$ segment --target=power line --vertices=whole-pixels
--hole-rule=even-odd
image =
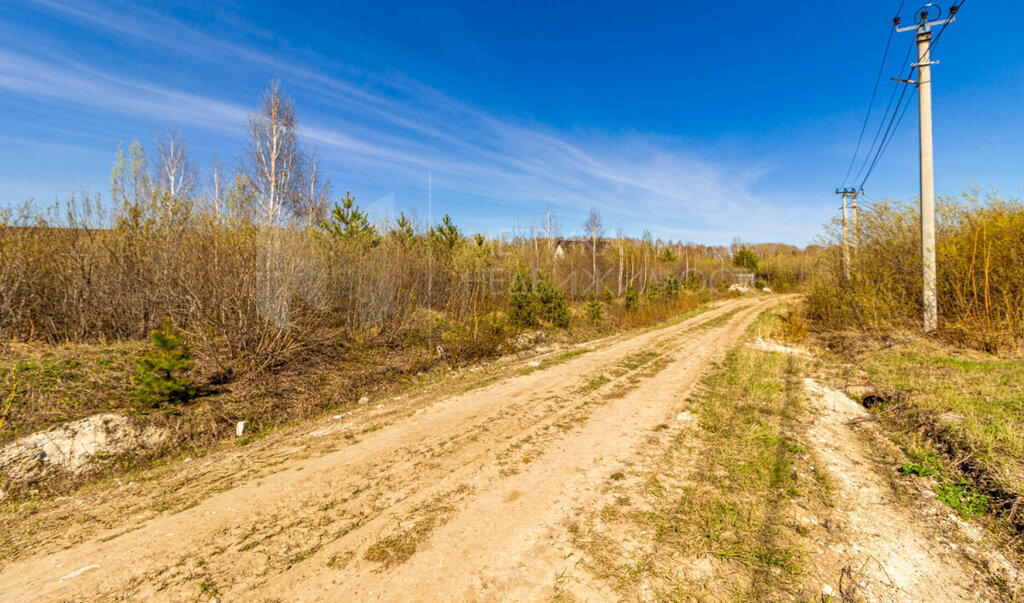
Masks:
[[[876,78],[867,110],[858,139],[854,153],[843,181],[844,188],[856,161],[866,128],[869,121],[882,75],[895,31],[895,22],[890,30],[889,34],[879,69]],[[902,0],[899,7],[896,12],[897,18],[902,9],[906,0]]]
[[[881,142],[878,140],[881,135],[897,92],[901,92],[900,83],[895,83],[889,100],[884,111],[877,130],[854,180],[859,180],[867,167],[873,160],[872,153],[877,152],[876,143],[881,147]],[[906,55],[900,70],[906,67],[914,47],[913,42],[908,48]],[[902,100],[907,84],[904,83],[900,98]],[[896,108],[893,112],[894,116],[899,109],[898,103]],[[913,67],[911,67],[911,75],[913,72]]]
[[[893,91],[893,97],[900,83],[904,84],[903,88],[884,135],[866,173],[858,188],[862,188],[894,137],[913,96],[908,97],[906,105],[900,110],[909,82],[903,81],[896,84]],[[928,41],[928,57],[948,25],[950,21],[946,21],[939,30],[935,37]],[[950,8],[950,17],[955,15],[966,0],[961,0]],[[917,66],[912,64],[905,80],[910,80]],[[855,179],[859,178],[867,162],[867,157]],[[879,126],[879,132],[881,132],[881,127],[885,120],[885,116],[888,112],[888,106]],[[915,47],[913,43],[904,62],[904,68],[910,55],[910,51]],[[875,148],[873,142],[871,148]],[[876,140],[878,135],[876,132]],[[890,105],[892,100],[891,96]]]
[[[903,117],[910,106],[913,95],[907,97],[907,102],[903,107],[902,111],[899,110],[899,103],[897,103],[897,107],[893,114],[893,118],[895,119],[898,111],[899,117],[896,119],[894,127],[891,119],[890,126],[892,126],[892,135],[887,138],[883,136],[883,142],[862,181],[859,188],[862,188],[894,137],[895,133],[903,119]],[[907,89],[905,85],[904,94]],[[903,96],[901,93],[901,101]]]
[[[929,52],[931,52],[941,37],[943,33],[950,23],[948,21],[943,24],[936,36],[930,41],[929,48]],[[950,8],[950,17],[954,16],[959,10],[965,2],[967,0],[961,0]]]

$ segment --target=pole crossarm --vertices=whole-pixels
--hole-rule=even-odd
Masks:
[[[896,28],[896,33],[902,33],[908,31],[914,30],[929,31],[933,27],[950,23],[955,22],[955,17],[950,17],[945,19],[932,21],[926,21],[919,24],[909,26],[901,28]]]

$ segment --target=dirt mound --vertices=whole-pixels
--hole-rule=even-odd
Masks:
[[[166,432],[152,426],[141,426],[134,423],[126,416],[114,413],[104,413],[60,425],[19,439],[0,450],[0,476],[14,482],[31,482],[41,477],[48,467],[58,467],[76,474],[87,472],[98,455],[112,455],[152,448],[160,444],[166,437]]]

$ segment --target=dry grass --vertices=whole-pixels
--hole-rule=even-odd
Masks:
[[[97,199],[85,198],[47,211],[26,204],[18,213],[0,213],[0,223],[19,225],[0,231],[0,283],[0,387],[12,404],[0,434],[0,444],[58,423],[105,411],[130,412],[140,422],[157,422],[172,434],[163,449],[96,463],[99,472],[128,467],[176,449],[198,449],[232,433],[235,422],[246,421],[251,434],[316,415],[381,387],[383,383],[444,366],[456,366],[515,351],[538,341],[578,341],[696,313],[714,293],[643,294],[637,307],[629,309],[615,295],[602,296],[600,320],[588,319],[584,295],[568,296],[569,328],[542,323],[526,326],[510,322],[507,278],[517,270],[567,270],[583,259],[571,255],[558,261],[542,241],[468,239],[455,228],[421,230],[395,223],[369,230],[372,242],[341,230],[309,228],[294,224],[268,228],[255,221],[245,187],[237,188],[219,205],[138,192],[105,216]],[[139,415],[130,402],[135,361],[146,348],[145,336],[166,316],[187,334],[197,366],[188,374],[201,393],[194,401]],[[53,471],[45,491],[64,492],[82,480]],[[627,255],[605,254],[597,264],[604,270],[624,261]],[[653,257],[652,246],[632,241],[632,254]]]
[[[370,545],[363,556],[366,560],[379,563],[387,568],[404,562],[414,554],[419,545],[423,542],[439,527],[443,525],[455,514],[458,505],[472,490],[464,485],[450,492],[436,496],[427,503],[415,509],[401,521],[398,529],[388,536]]]

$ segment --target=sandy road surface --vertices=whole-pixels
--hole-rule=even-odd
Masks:
[[[564,523],[574,509],[584,507],[610,472],[642,443],[647,433],[673,417],[710,363],[724,355],[758,313],[779,299],[733,300],[685,322],[625,339],[615,339],[584,354],[425,405],[392,423],[356,437],[340,423],[304,434],[330,452],[280,464],[276,471],[212,494],[188,509],[138,522],[131,517],[66,549],[17,558],[0,571],[0,588],[5,600],[166,599],[193,599],[201,594],[225,600],[379,599],[392,600],[479,599],[536,599],[550,595],[555,576],[573,562],[565,559]]]

